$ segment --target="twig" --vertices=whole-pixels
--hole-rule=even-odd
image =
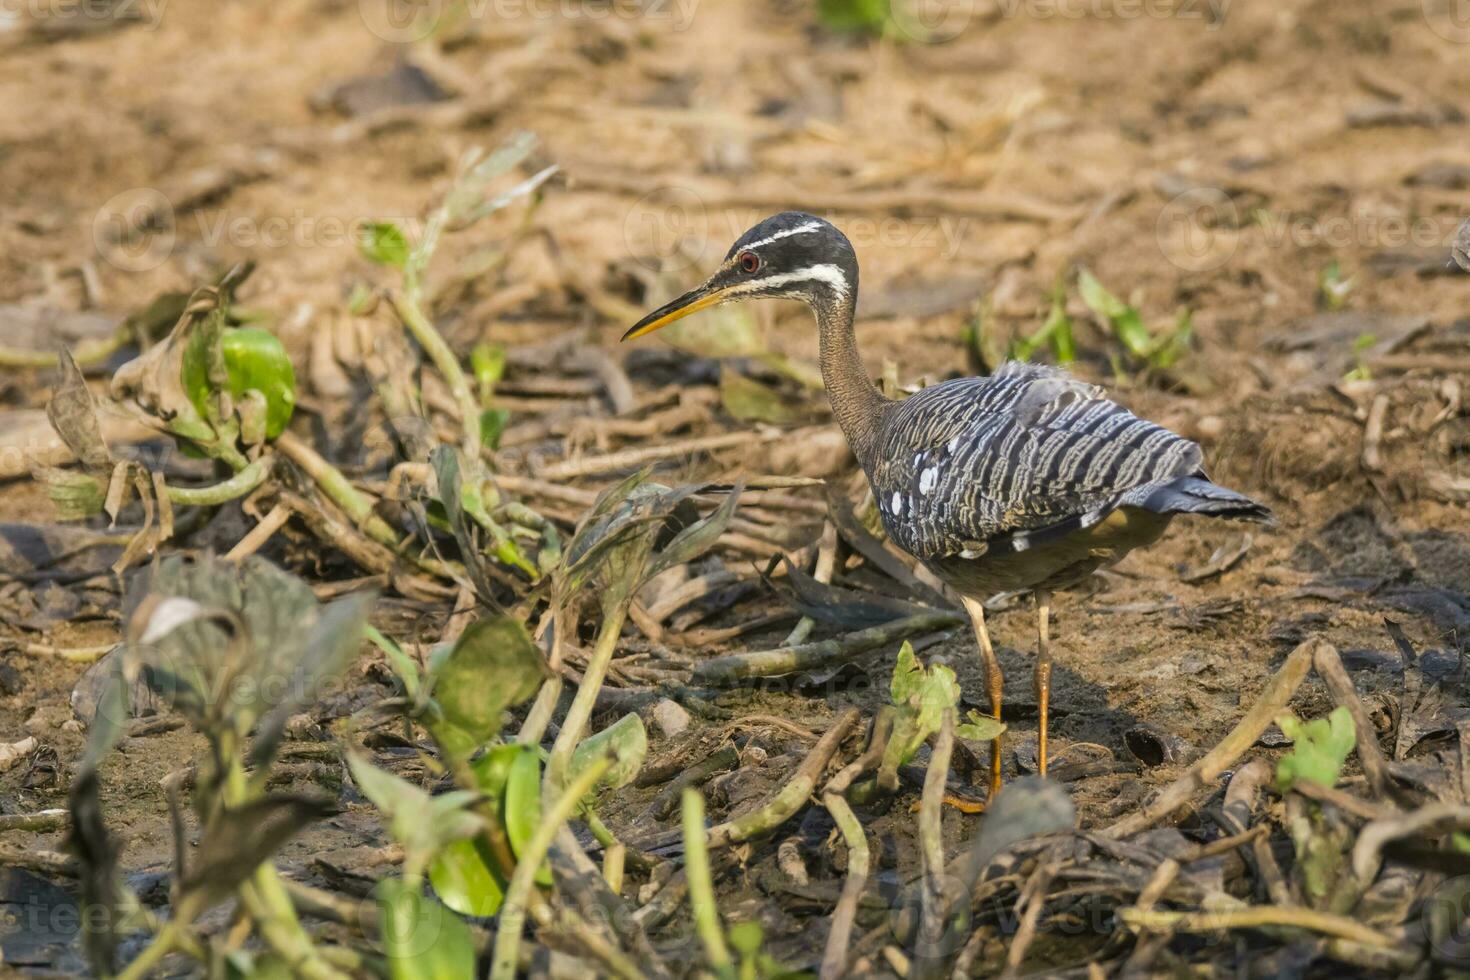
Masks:
[[[837,533],[835,525],[829,520],[824,525],[822,534],[818,544],[818,555],[816,567],[813,574],[815,580],[823,584],[830,584],[834,573],[837,547]],[[792,646],[805,642],[815,625],[815,620],[810,616],[803,616],[784,641],[783,646]]]
[[[715,897],[709,859],[703,799],[697,790],[687,787],[682,793],[682,824],[685,849],[685,869],[688,881],[689,898],[696,930],[704,947],[707,964],[718,977],[734,979],[734,967],[721,925]]]
[[[702,661],[694,667],[693,682],[699,685],[716,686],[754,677],[764,677],[817,668],[852,657],[857,654],[894,643],[907,637],[955,626],[964,621],[958,613],[936,611],[908,617],[850,633],[845,636],[815,643],[737,654]]]
[[[524,925],[527,901],[534,886],[535,877],[557,832],[615,761],[607,756],[596,760],[572,780],[545,814],[525,849],[520,853],[500,911],[493,957],[492,980],[514,980],[520,940]]]
[[[821,963],[820,980],[835,980],[845,975],[852,930],[859,902],[867,881],[870,857],[867,839],[861,824],[847,802],[839,793],[830,791],[823,794],[823,802],[840,830],[848,849],[848,869],[842,892],[832,917],[829,934]]]
[[[671,442],[661,445],[635,448],[598,456],[585,457],[550,465],[539,470],[536,475],[542,481],[565,480],[638,468],[646,463],[733,447],[753,442],[766,442],[789,437],[789,433],[739,431]]]
[[[848,732],[859,720],[860,714],[856,708],[848,708],[839,715],[803,761],[790,781],[760,807],[745,815],[712,828],[709,833],[709,846],[713,848],[741,842],[771,830],[783,823],[797,812],[811,795],[818,779]]]
[[[1376,947],[1393,947],[1395,941],[1389,936],[1350,918],[1321,911],[1293,906],[1268,905],[1229,910],[1196,912],[1191,913],[1161,910],[1144,910],[1133,907],[1120,908],[1117,913],[1122,921],[1131,928],[1165,931],[1203,932],[1270,927],[1296,928]]]
[[[945,792],[954,742],[955,710],[947,707],[943,712],[940,730],[937,734],[925,775],[920,804],[918,826],[922,871],[921,904],[921,920],[918,938],[921,973],[928,975],[924,963],[933,959],[924,952],[940,947],[944,926],[944,900],[943,889],[945,864],[942,825]]]
[[[1056,855],[1056,847],[1052,846],[1041,858],[1036,869],[1023,888],[1018,905],[1024,908],[1017,931],[1006,952],[1006,965],[1001,977],[1010,978],[1017,976],[1027,952],[1035,937],[1039,922],[1040,915],[1046,904],[1047,891],[1059,867]]]
[[[1327,644],[1319,638],[1311,638],[1301,644],[1289,654],[1284,664],[1272,678],[1256,704],[1227,736],[1180,777],[1161,791],[1150,804],[1101,831],[1102,836],[1117,839],[1135,834],[1168,815],[1202,789],[1210,785],[1252,745],[1273,721],[1293,695],[1310,669],[1317,646]]]
[[[290,519],[293,510],[285,503],[277,503],[240,541],[236,543],[224,557],[225,561],[241,561],[255,553],[269,541]]]
[[[11,831],[24,831],[42,833],[62,829],[68,825],[68,811],[64,809],[49,809],[33,813],[13,814],[0,814],[0,833]]]
[[[1360,700],[1336,650],[1326,643],[1317,646],[1313,659],[1314,669],[1322,678],[1337,704],[1350,712],[1355,726],[1357,754],[1372,788],[1374,797],[1391,798],[1394,787],[1388,772],[1387,761],[1377,741],[1376,730],[1368,713]]]

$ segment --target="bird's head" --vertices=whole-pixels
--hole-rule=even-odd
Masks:
[[[781,297],[801,300],[814,307],[853,301],[856,295],[858,270],[855,253],[848,239],[830,222],[802,212],[784,212],[759,222],[736,241],[718,269],[705,283],[644,317],[624,335],[623,340],[643,336],[698,311],[730,301],[764,297]]]

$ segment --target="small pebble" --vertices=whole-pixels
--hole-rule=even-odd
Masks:
[[[654,705],[650,713],[651,719],[665,737],[673,737],[679,735],[689,727],[691,720],[689,713],[679,704],[669,699],[662,699]]]

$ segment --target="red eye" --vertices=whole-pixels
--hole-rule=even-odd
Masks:
[[[752,252],[747,251],[741,254],[739,260],[740,268],[747,274],[755,273],[761,266],[761,260],[759,256]]]

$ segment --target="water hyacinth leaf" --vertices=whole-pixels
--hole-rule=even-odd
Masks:
[[[585,558],[587,554],[605,534],[608,522],[614,511],[651,475],[652,470],[650,466],[632,474],[602,493],[582,519],[567,550],[568,567],[574,567]]]
[[[1288,712],[1276,720],[1284,735],[1293,740],[1293,749],[1278,762],[1276,778],[1278,788],[1285,794],[1298,780],[1307,780],[1330,788],[1336,785],[1344,763],[1356,746],[1356,730],[1351,714],[1345,707],[1338,707],[1329,716],[1304,723]]]
[[[350,754],[347,761],[353,779],[359,789],[387,818],[390,834],[403,846],[405,874],[420,872],[441,848],[454,841],[466,839],[478,834],[483,824],[483,819],[468,809],[477,799],[478,793],[462,790],[433,796],[419,787],[377,767],[360,755]]]
[[[194,893],[202,895],[206,907],[226,898],[265,861],[283,845],[311,824],[328,816],[335,808],[334,802],[324,797],[293,794],[280,794],[253,800],[238,807],[216,811],[195,851],[180,885],[181,894]]]
[[[647,573],[650,578],[669,568],[692,561],[711,548],[728,527],[739,502],[743,487],[743,481],[735,485],[718,508],[708,517],[683,527],[662,549],[653,561]]]
[[[310,630],[302,657],[297,662],[288,682],[285,695],[261,720],[249,757],[249,764],[262,770],[273,756],[290,718],[321,697],[329,685],[339,678],[360,647],[374,596],[362,594],[345,598],[327,607]]]
[[[401,878],[391,878],[381,882],[374,891],[382,921],[382,940],[387,958],[390,976],[395,980],[459,980],[476,975],[476,955],[473,937],[467,925],[445,906]]]
[[[309,586],[258,556],[239,563],[214,559],[192,562],[173,556],[137,578],[128,599],[128,648],[125,661],[143,672],[151,688],[163,700],[170,700],[197,725],[205,724],[214,705],[227,703],[229,710],[218,717],[242,735],[254,728],[262,713],[276,706],[280,679],[290,677],[307,655],[306,647],[323,612]]]
[[[629,713],[610,726],[582,741],[573,752],[567,778],[569,782],[598,759],[610,754],[616,759],[613,765],[598,783],[598,789],[613,789],[628,785],[636,778],[646,758],[648,749],[647,733],[641,717],[635,713]]]
[[[410,254],[410,248],[405,234],[396,224],[389,222],[374,222],[366,225],[363,229],[363,236],[359,246],[363,256],[374,263],[400,269],[406,265]]]
[[[429,867],[429,877],[436,893],[445,905],[462,916],[486,917],[494,915],[499,909],[504,897],[502,888],[481,853],[478,841],[467,839],[451,843],[440,850]]]
[[[503,809],[504,824],[514,852],[519,856],[525,852],[541,823],[541,764],[538,751],[534,746],[523,746],[511,763],[505,787]],[[536,882],[546,887],[552,884],[550,865],[543,865],[536,873]]]
[[[483,619],[469,626],[448,650],[435,656],[433,693],[455,744],[444,746],[447,751],[466,755],[499,733],[505,711],[535,695],[547,673],[542,654],[521,622],[504,615]]]

